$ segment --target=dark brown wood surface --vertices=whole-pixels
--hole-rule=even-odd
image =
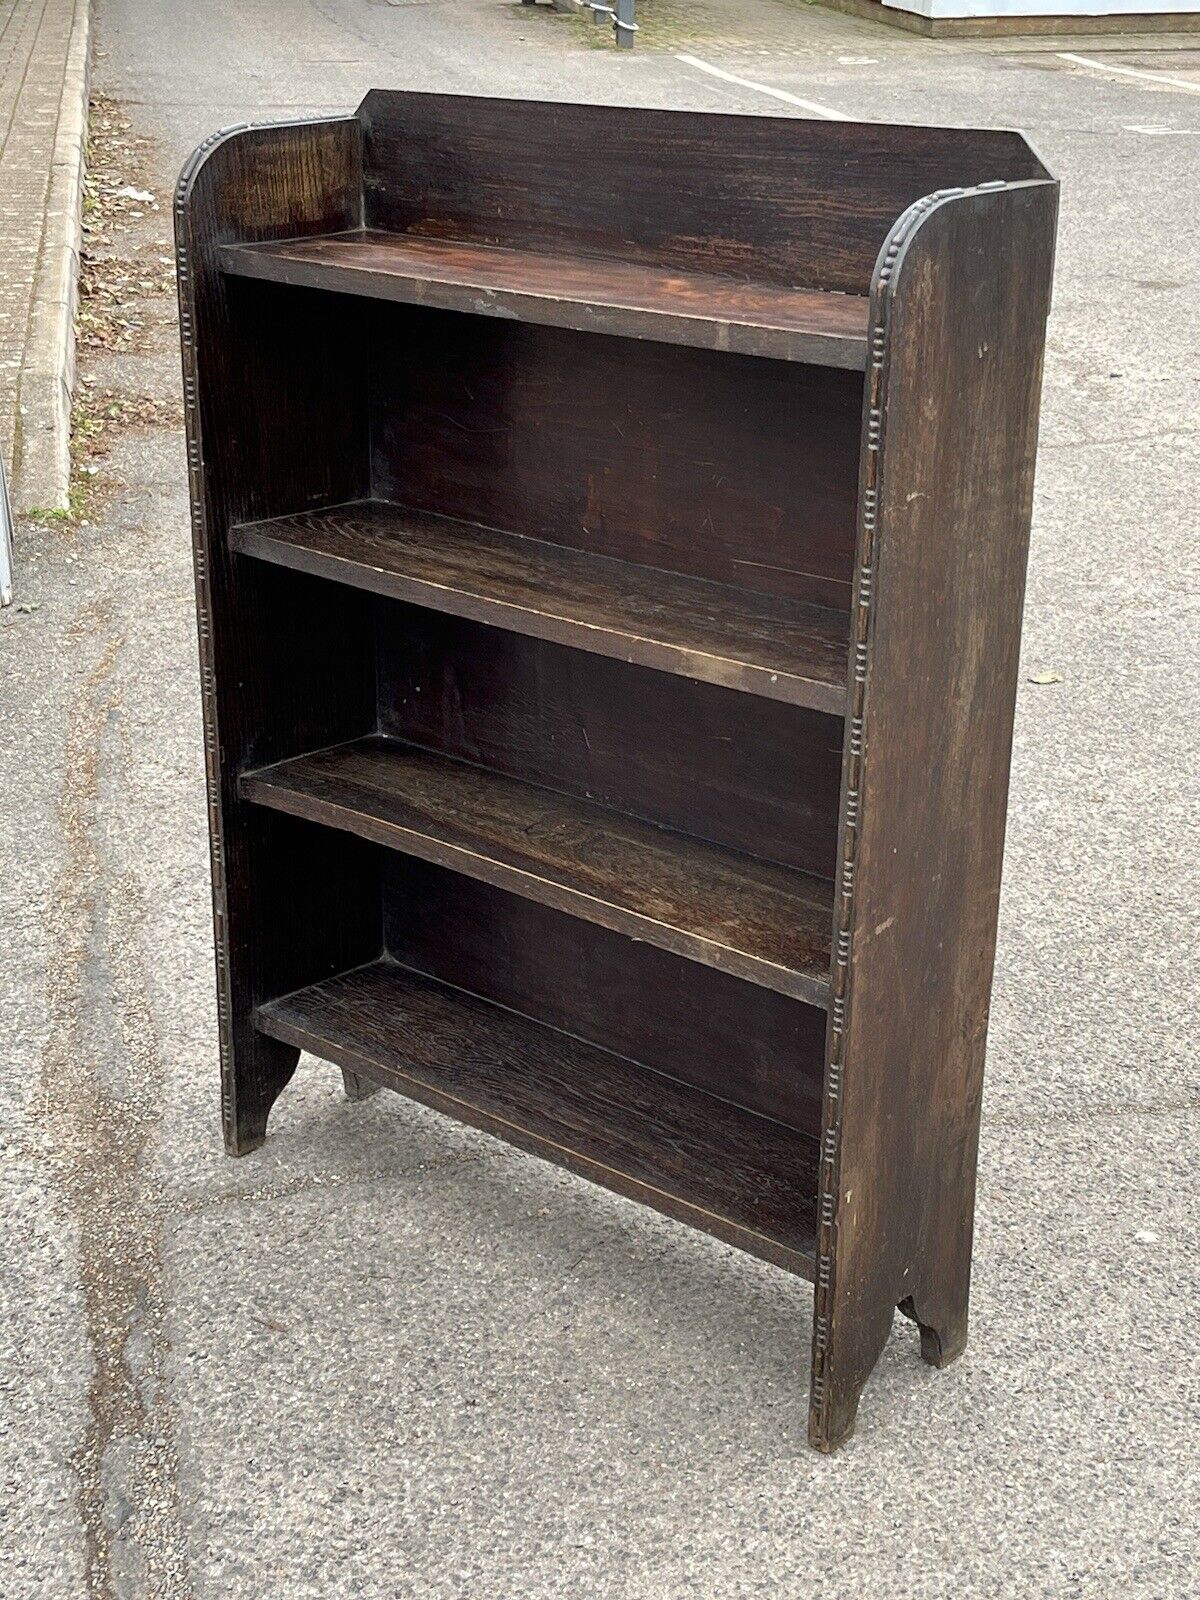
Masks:
[[[176,241],[211,849],[223,1126],[228,1150],[243,1154],[263,1142],[270,1107],[294,1071],[296,1053],[257,1033],[250,1016],[258,1001],[368,957],[379,945],[380,903],[356,841],[330,834],[307,839],[304,875],[296,873],[298,823],[242,805],[236,787],[239,767],[365,733],[374,721],[371,634],[364,598],[302,577],[234,563],[225,538],[230,521],[363,493],[366,488],[366,397],[357,383],[359,307],[349,300],[307,317],[307,338],[296,340],[291,308],[272,305],[260,285],[230,281],[216,266],[222,242],[354,227],[361,215],[360,138],[353,118],[226,132],[205,142],[183,170],[176,199]]]
[[[383,861],[384,949],[402,965],[459,987],[663,1074],[819,1137],[826,1012],[589,922],[409,856],[388,852]]]
[[[230,535],[233,550],[353,586],[625,660],[820,710],[842,711],[845,703],[847,621],[840,613],[682,577],[512,534],[376,502],[366,501],[235,528]]]
[[[371,455],[372,497],[614,558],[848,612],[854,548],[863,374],[382,303],[338,299],[373,312]],[[312,291],[250,284],[286,300]]]
[[[864,506],[855,672],[846,756],[826,1103],[810,1437],[821,1449],[831,1449],[852,1430],[860,1392],[901,1304],[921,1325],[922,1354],[941,1366],[965,1345],[981,1091],[996,930],[1037,432],[1042,353],[1054,251],[1058,185],[1042,182],[940,198],[903,219],[880,266],[874,301],[879,330],[864,433]]]
[[[262,1032],[290,1046],[311,1051],[360,1076],[380,1079],[395,1089],[811,1279],[817,1146],[813,1139],[774,1121],[753,1115],[534,1022],[384,961],[361,968],[262,1006],[255,1017]]]
[[[362,231],[321,238],[225,248],[221,262],[226,272],[264,280],[565,328],[859,370],[866,368],[867,297],[754,283],[707,273],[673,271],[611,258],[514,249],[451,239],[432,239],[375,231]]]
[[[917,198],[945,187],[1045,176],[1045,170],[1020,135],[1011,132],[623,108],[374,90],[358,109],[364,135],[364,215],[367,227],[512,246],[603,253],[664,268],[725,274],[754,280],[867,294],[879,250],[896,218]]]
[[[828,997],[832,895],[829,883],[518,780],[394,740],[376,738],[323,750],[242,776],[242,798],[399,849],[812,1004],[824,1006]]]
[[[844,719],[599,656],[398,602],[380,601],[376,603],[379,728],[382,732],[715,843],[832,880],[835,868]]]
[[[897,1307],[916,1319],[926,1360],[951,1361],[965,1341],[977,1143],[1057,187],[1018,135],[374,92],[354,118],[228,132],[206,142],[185,170],[177,199],[180,300],[211,837],[224,1133],[231,1153],[253,1150],[303,1047],[340,1063],[353,1096],[383,1082],[816,1280],[809,1438],[826,1451],[845,1438]]]

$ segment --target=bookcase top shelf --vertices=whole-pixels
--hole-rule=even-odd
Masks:
[[[374,737],[331,748],[243,775],[239,787],[243,798],[390,846],[809,1003],[828,1004],[833,892],[830,882],[395,739]]]
[[[623,561],[373,500],[235,526],[229,539],[235,551],[394,598],[604,655],[818,710],[843,715],[847,703],[848,621],[842,613]]]
[[[269,281],[567,328],[858,370],[866,367],[869,302],[865,296],[782,286],[605,257],[496,246],[475,241],[361,230],[314,237],[225,247],[220,258],[227,273]]]

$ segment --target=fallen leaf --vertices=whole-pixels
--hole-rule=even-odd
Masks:
[[[1058,684],[1064,681],[1062,675],[1052,671],[1044,670],[1033,674],[1027,680],[1033,684],[1044,685]]]

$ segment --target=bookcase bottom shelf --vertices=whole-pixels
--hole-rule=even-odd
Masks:
[[[384,959],[261,1006],[254,1016],[260,1032],[379,1082],[811,1280],[814,1276],[818,1142],[806,1134]]]

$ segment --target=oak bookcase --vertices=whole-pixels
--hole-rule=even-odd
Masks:
[[[384,1083],[816,1282],[809,1437],[824,1450],[845,1438],[898,1306],[918,1322],[924,1358],[944,1365],[965,1343],[981,1081],[993,960],[1057,185],[1018,134],[372,92],[353,117],[225,130],[200,147],[182,174],[176,208],[183,354],[210,804],[224,1132],[230,1152],[253,1150],[303,1048],[340,1066],[354,1096]]]

